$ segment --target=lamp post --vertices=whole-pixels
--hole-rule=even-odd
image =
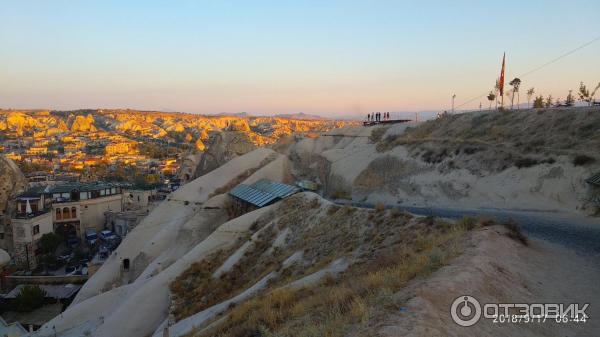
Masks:
[[[456,94],[453,94],[452,99],[452,112],[453,114],[455,110],[454,108],[454,104],[456,96]]]

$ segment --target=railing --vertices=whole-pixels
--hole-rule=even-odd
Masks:
[[[35,217],[43,215],[50,212],[50,209],[46,209],[44,210],[39,210],[34,212],[28,213],[17,213],[14,218],[17,219],[28,219],[35,218]]]

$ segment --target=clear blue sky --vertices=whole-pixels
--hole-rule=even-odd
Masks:
[[[290,1],[7,1],[0,4],[0,108],[48,108],[123,107],[207,113],[244,111],[263,114],[299,111],[339,116],[378,111],[408,111],[446,109],[454,92],[457,104],[490,90],[498,74],[502,52],[507,51],[507,79],[524,73],[600,35],[600,1]],[[569,89],[577,89],[581,80],[593,86],[600,81],[600,45],[600,41],[522,79],[524,88],[535,87],[537,92],[564,98]],[[466,108],[478,106],[477,100]]]

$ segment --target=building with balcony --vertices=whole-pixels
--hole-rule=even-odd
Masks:
[[[64,237],[75,236],[84,240],[85,229],[90,228],[100,231],[105,228],[105,218],[104,213],[107,211],[122,211],[123,207],[123,194],[120,186],[114,184],[98,183],[93,183],[85,184],[78,183],[74,184],[65,184],[56,186],[51,190],[53,202],[52,205],[53,215],[54,231]]]
[[[37,258],[39,251],[38,242],[43,235],[53,231],[52,217],[49,206],[51,201],[46,198],[45,188],[41,187],[35,187],[19,195],[16,200],[16,211],[11,220],[12,233],[13,239],[13,257],[17,265],[25,266],[30,269],[35,269],[38,263]]]
[[[120,186],[106,183],[64,183],[53,186],[40,186],[31,188],[17,197],[15,204],[16,211],[11,220],[14,257],[16,263],[31,269],[36,268],[39,251],[37,243],[43,234],[54,232],[66,239],[74,237],[84,240],[85,229],[90,228],[100,231],[104,229],[106,224],[105,212],[109,211],[120,212],[123,208],[123,194]]]

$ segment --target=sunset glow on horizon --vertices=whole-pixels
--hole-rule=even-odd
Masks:
[[[507,54],[507,81],[536,68],[600,35],[600,1],[581,1],[576,5],[561,1],[457,2],[351,1],[303,2],[267,1],[252,2],[234,1],[169,2],[151,1],[68,2],[23,1],[3,5],[0,15],[0,65],[3,77],[0,92],[0,108],[39,108],[62,109],[93,108],[129,108],[200,113],[241,112],[264,114],[303,112],[328,116],[362,116],[371,111],[436,111],[449,109],[452,94],[456,93],[457,105],[491,90],[499,73],[502,52]],[[537,94],[563,99],[570,89],[577,90],[581,80],[593,88],[600,80],[600,40],[522,79],[522,89],[534,87]],[[460,108],[469,109],[488,106],[487,98],[483,97]],[[523,90],[520,102],[527,102]]]

